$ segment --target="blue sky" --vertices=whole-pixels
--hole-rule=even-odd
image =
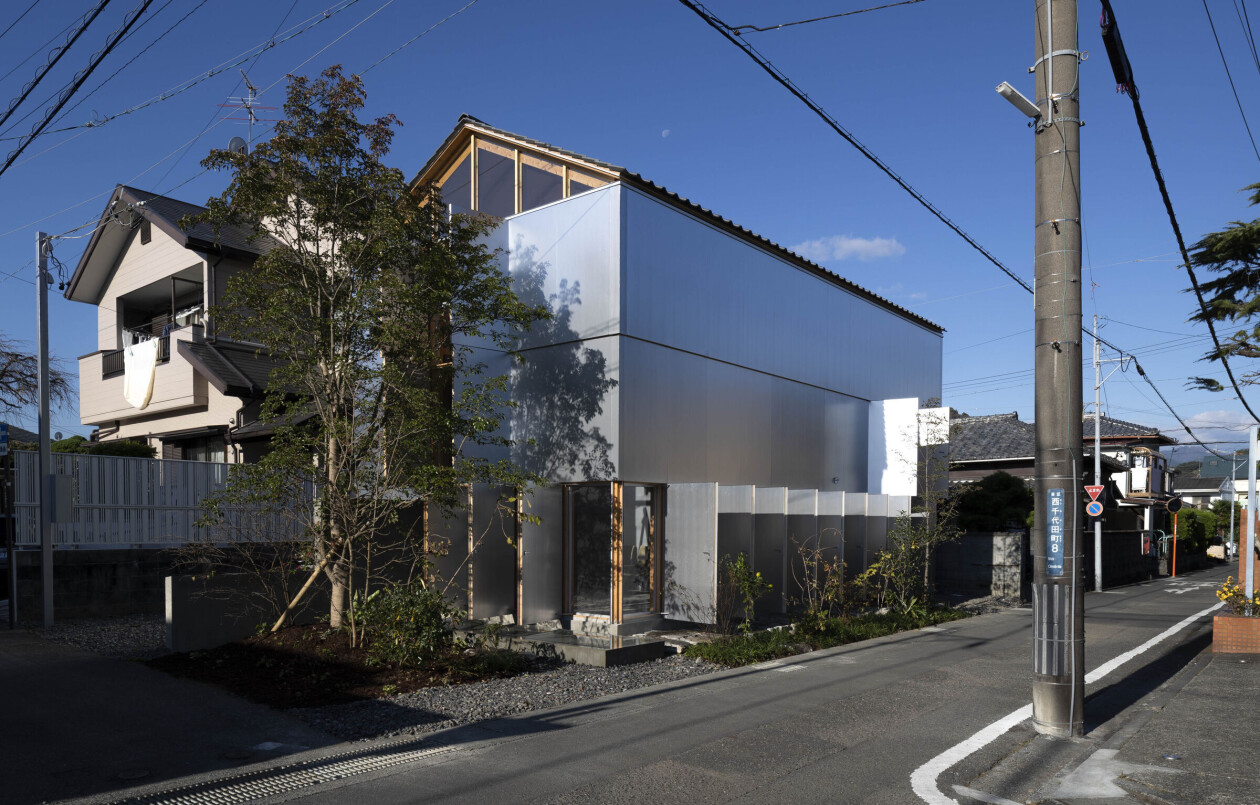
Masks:
[[[675,0],[605,2],[481,0],[366,72],[370,115],[394,112],[403,122],[390,161],[410,174],[419,168],[465,111],[499,127],[619,164],[810,258],[944,326],[945,403],[972,414],[1033,411],[1031,297],[929,214],[716,32]],[[1008,0],[925,0],[914,4],[748,36],[759,49],[890,165],[1018,274],[1032,279],[1033,133],[992,88],[1003,79],[1031,95],[1034,3]],[[1081,0],[1081,47],[1092,55],[1082,66],[1082,148],[1087,296],[1083,312],[1106,317],[1105,337],[1134,352],[1173,406],[1204,439],[1244,438],[1245,413],[1230,395],[1186,390],[1186,378],[1212,368],[1195,361],[1206,349],[1206,329],[1185,322],[1194,305],[1126,97],[1117,94],[1097,25],[1098,2]],[[37,138],[0,182],[0,333],[34,344],[34,232],[63,233],[96,218],[117,182],[200,203],[223,188],[224,176],[201,173],[199,158],[245,130],[217,105],[244,92],[234,67],[168,99],[100,125]],[[1232,220],[1258,216],[1239,189],[1260,179],[1260,164],[1247,137],[1201,4],[1166,0],[1113,0],[1183,232],[1190,242]],[[154,0],[146,24],[104,61],[77,99],[119,71],[53,128],[102,119],[144,103],[303,25],[346,0]],[[265,105],[280,105],[286,72],[315,73],[332,63],[360,72],[466,4],[469,0],[360,0],[244,64]],[[0,97],[14,98],[45,57],[48,41],[93,6],[96,0],[41,0],[0,42]],[[45,100],[82,68],[138,0],[115,0],[13,118],[0,138],[26,134]],[[710,1],[709,8],[728,23],[766,25],[880,4],[863,0]],[[1231,0],[1208,0],[1244,107],[1260,111],[1260,80]],[[63,299],[54,288],[51,309],[53,351],[73,371],[76,357],[95,349],[95,310]],[[1107,414],[1176,431],[1174,419],[1131,370],[1107,381]],[[72,272],[87,239],[64,239],[54,253]],[[54,430],[85,433],[73,409],[54,412]],[[30,5],[29,0],[10,0],[0,7],[0,30]],[[28,414],[13,422],[33,429]]]

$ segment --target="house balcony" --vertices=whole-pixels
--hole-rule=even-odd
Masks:
[[[123,393],[125,374],[122,350],[99,351],[79,358],[80,418],[83,425],[106,426],[114,422],[152,416],[182,409],[208,405],[207,384],[175,347],[178,341],[201,341],[202,332],[200,327],[182,327],[159,339],[158,361],[154,374],[153,391],[148,405],[143,409],[137,409],[127,402]]]

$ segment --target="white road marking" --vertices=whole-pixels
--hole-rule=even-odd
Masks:
[[[803,670],[805,666],[798,664],[794,664],[792,665],[788,665],[774,669],[780,672],[790,672]]]
[[[954,784],[953,788],[957,793],[970,798],[993,805],[1021,805],[1014,801],[974,789]]]
[[[912,790],[922,801],[931,805],[959,805],[956,800],[944,794],[937,788],[936,781],[940,774],[968,757],[1032,715],[1032,705],[1028,704],[992,723],[962,742],[946,750],[918,768],[911,775]],[[1104,677],[1112,671],[1203,617],[1222,607],[1224,603],[1219,603],[1190,616],[1132,650],[1125,652],[1086,674],[1085,683],[1090,684]]]

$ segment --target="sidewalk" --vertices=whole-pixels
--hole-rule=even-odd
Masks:
[[[1089,697],[1092,706],[1104,713],[1105,722],[1087,726],[1087,737],[1067,741],[1035,734],[1027,723],[1007,734],[993,749],[941,777],[940,788],[963,805],[1026,803],[1053,805],[1203,805],[1254,805],[1260,801],[1260,762],[1257,758],[1256,720],[1260,712],[1260,655],[1212,654],[1210,623],[1183,646],[1183,658],[1173,656],[1129,676]],[[1188,657],[1189,661],[1176,673],[1167,673]]]
[[[213,688],[153,671],[136,662],[111,659],[41,639],[27,632],[0,628],[0,767],[0,801],[20,805],[107,792],[143,784],[228,769],[334,743],[334,739],[276,711],[241,700]]]

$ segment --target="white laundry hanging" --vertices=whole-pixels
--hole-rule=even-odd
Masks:
[[[124,396],[128,403],[135,408],[143,410],[149,405],[153,389],[154,378],[160,342],[157,338],[124,348]]]

